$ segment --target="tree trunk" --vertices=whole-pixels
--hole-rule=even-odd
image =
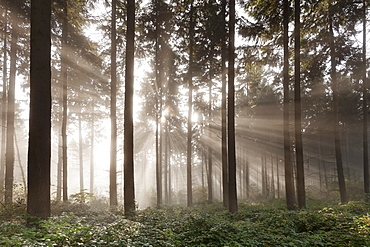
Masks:
[[[212,149],[212,142],[210,142],[208,146],[208,175],[209,173],[208,180],[208,201],[211,202],[213,201],[213,171],[212,156],[213,156]],[[209,125],[208,127],[209,135],[211,138],[211,127],[210,125],[212,121],[212,91],[213,71],[213,46],[211,47],[210,64],[210,71],[209,92],[209,96],[208,115],[208,119]]]
[[[2,110],[1,117],[1,142],[0,169],[0,202],[3,198],[4,185],[5,173],[5,161],[4,156],[5,158],[6,136],[6,117],[7,109],[6,111],[7,93],[6,95],[7,89],[7,53],[7,42],[8,36],[7,38],[8,22],[8,10],[6,5],[5,7],[4,19],[3,40],[3,75],[2,73],[3,79],[3,87],[2,102],[1,106]]]
[[[25,175],[21,160],[20,152],[18,143],[16,135],[16,133],[14,133],[15,143],[15,144],[17,155],[18,162],[21,173],[22,180],[24,188],[24,196],[27,196],[27,184]]]
[[[91,126],[92,124],[91,131],[91,135],[90,160],[90,188],[89,190],[91,195],[95,194],[94,193],[94,165],[94,155],[95,137],[95,101],[93,98],[92,105],[92,111],[91,115],[92,121]]]
[[[363,55],[363,88],[362,86],[363,94],[363,159],[364,181],[364,189],[366,202],[370,200],[370,179],[369,166],[368,143],[368,135],[367,131],[368,125],[368,116],[367,93],[367,85],[366,70],[367,66],[366,59],[366,44],[367,40],[366,35],[366,11],[367,7],[366,4],[367,0],[364,0],[363,3]]]
[[[295,54],[295,79],[294,88],[295,122],[295,135],[296,153],[297,175],[297,199],[299,208],[306,208],[305,183],[304,172],[303,149],[302,133],[301,118],[301,98],[300,75],[300,14],[300,0],[295,0],[295,29],[294,33],[295,37],[295,44],[294,48]]]
[[[63,12],[62,29],[62,37],[61,60],[61,70],[62,92],[63,110],[62,131],[62,135],[63,169],[63,201],[68,201],[68,187],[67,189],[68,181],[68,175],[67,152],[67,109],[67,60],[68,52],[67,54],[68,32],[68,5],[67,0],[64,0]]]
[[[80,188],[81,198],[83,201],[84,195],[84,174],[83,155],[83,148],[82,129],[82,117],[81,108],[78,116],[78,120],[79,138],[79,162],[80,180]],[[78,106],[80,107],[82,106]]]
[[[111,104],[110,108],[111,128],[111,136],[110,159],[110,206],[115,208],[118,204],[117,195],[117,173],[116,169],[117,151],[117,128],[116,117],[117,119],[116,112],[116,98],[117,94],[116,63],[116,0],[112,0],[112,9],[111,26],[112,30],[111,37],[111,99],[110,104]]]
[[[221,143],[222,151],[221,149],[222,159],[222,189],[223,195],[222,193],[223,203],[224,207],[228,207],[228,197],[229,199],[228,190],[229,192],[228,185],[228,167],[227,144],[227,131],[226,120],[227,116],[226,111],[226,89],[227,85],[226,74],[227,73],[226,68],[227,51],[226,44],[226,38],[227,34],[226,27],[226,0],[222,0],[222,22],[223,27],[222,44],[222,49],[221,47],[222,53],[221,70],[222,76],[222,88],[221,123],[221,133],[222,131]]]
[[[283,22],[283,29],[284,57],[284,64],[283,75],[284,79],[283,86],[284,95],[283,112],[283,124],[284,128],[283,132],[284,138],[284,151],[285,173],[285,178],[286,200],[287,207],[290,211],[294,208],[295,202],[294,190],[293,175],[293,167],[291,159],[291,146],[290,142],[289,119],[289,58],[289,49],[288,45],[289,39],[288,31],[289,19],[289,0],[283,0],[284,7],[283,14],[284,21]]]
[[[329,39],[331,62],[331,77],[332,81],[333,101],[333,125],[334,139],[336,162],[337,168],[337,172],[339,187],[341,203],[344,204],[348,202],[348,198],[346,188],[343,168],[341,147],[341,143],[339,129],[339,117],[338,94],[338,90],[336,70],[336,54],[334,40],[333,24],[332,21],[331,5],[329,3]]]
[[[230,17],[229,24],[230,28],[229,33],[229,52],[228,85],[228,161],[229,167],[228,171],[229,177],[229,210],[231,213],[235,213],[238,211],[237,198],[236,173],[236,162],[235,139],[235,114],[234,83],[235,72],[234,70],[235,48],[234,44],[235,36],[235,0],[230,0],[229,4],[230,11]]]
[[[193,18],[194,13],[193,0],[191,3],[190,17],[189,38],[189,62],[188,81],[189,85],[188,104],[188,121],[187,152],[187,206],[191,207],[193,202],[192,195],[192,99],[193,88],[192,81],[193,58],[194,29],[194,16]]]
[[[57,173],[57,186],[56,197],[56,201],[59,202],[61,201],[62,189],[62,168],[63,160],[62,143],[62,139],[61,132],[60,133],[59,131],[58,140],[58,154]],[[61,105],[59,105],[59,122],[61,123],[61,121],[60,121],[62,118]],[[61,100],[58,102],[61,103]],[[62,126],[61,125],[60,123],[60,127]],[[61,128],[60,128],[60,132],[61,130]]]
[[[160,36],[159,11],[160,9],[159,0],[155,1],[156,28],[155,33],[156,37],[155,50],[155,64],[156,88],[156,92],[159,94],[156,98],[156,178],[157,200],[157,206],[159,207],[162,205],[163,199],[162,172],[161,154],[160,145],[160,137],[161,131],[160,124],[161,126],[160,120],[161,116],[160,111],[161,106],[160,93],[160,83],[161,85],[160,76],[161,78],[160,72],[161,68],[160,59]]]
[[[5,165],[6,169],[5,174],[5,204],[11,204],[13,197],[13,191],[14,169],[14,133],[15,125],[14,127],[15,115],[15,93],[16,69],[18,45],[18,13],[19,1],[13,1],[11,8],[13,16],[12,23],[11,37],[10,66],[10,74],[8,94],[7,117],[7,135],[6,146]]]
[[[127,30],[126,53],[126,60],[125,83],[125,98],[124,121],[124,206],[125,214],[128,215],[132,214],[135,210],[135,201],[134,178],[134,142],[133,109],[134,79],[134,43],[135,33],[134,35],[135,27],[135,0],[127,0]]]
[[[30,108],[29,131],[28,166],[28,193],[27,202],[28,224],[38,220],[34,217],[45,219],[50,216],[50,168],[51,146],[51,70],[50,62],[51,46],[51,1],[39,0],[33,0],[31,3],[31,51],[30,59],[31,63],[30,70]]]

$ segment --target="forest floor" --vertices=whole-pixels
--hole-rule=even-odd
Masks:
[[[306,210],[286,210],[284,202],[275,200],[256,203],[239,203],[239,213],[231,214],[220,203],[196,205],[190,208],[176,206],[166,207],[160,209],[152,208],[138,211],[136,215],[130,218],[125,218],[121,209],[113,211],[98,209],[86,204],[81,203],[57,204],[53,205],[53,215],[49,220],[41,222],[40,228],[27,228],[25,222],[25,207],[23,202],[16,202],[11,208],[0,208],[0,246],[155,246],[284,246],[370,246],[370,204],[362,202],[351,202],[345,205],[340,205],[333,203],[309,201]]]

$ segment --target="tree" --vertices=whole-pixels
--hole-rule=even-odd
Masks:
[[[283,109],[283,122],[284,150],[285,174],[286,203],[289,210],[293,209],[295,204],[294,190],[293,173],[293,168],[291,158],[290,131],[289,133],[289,49],[288,45],[289,39],[288,29],[289,21],[289,0],[283,0],[283,35],[284,57],[284,61],[283,76],[284,80],[283,85],[284,96]]]
[[[330,55],[331,75],[331,79],[333,95],[332,103],[333,105],[333,128],[334,138],[335,152],[337,171],[341,203],[344,204],[348,202],[348,199],[344,176],[342,156],[341,146],[341,142],[339,130],[339,117],[338,96],[338,92],[336,64],[336,53],[333,26],[333,5],[329,4],[328,8],[329,14],[328,18],[329,20],[329,31],[328,35],[329,37]]]
[[[223,31],[221,48],[222,52],[221,70],[222,84],[222,94],[221,117],[221,143],[222,151],[221,149],[222,163],[222,176],[223,198],[223,205],[228,208],[228,169],[227,142],[226,111],[226,89],[227,85],[226,74],[226,62],[227,56],[226,39],[227,35],[226,26],[226,0],[222,0],[222,31]]]
[[[300,75],[300,10],[301,12],[300,4],[300,0],[295,0],[295,33],[294,31],[295,39],[295,44],[294,48],[295,52],[295,72],[294,95],[294,103],[295,107],[294,111],[295,117],[295,138],[296,154],[297,176],[297,199],[299,208],[305,208],[305,181],[304,174],[303,151],[302,131],[301,116],[301,91],[300,82],[301,84]]]
[[[235,92],[234,85],[235,69],[234,71],[235,53],[235,0],[230,0],[229,5],[230,16],[229,23],[229,56],[228,79],[228,167],[228,171],[229,205],[229,210],[231,213],[235,213],[238,211],[237,198],[236,175],[236,162],[235,139]]]
[[[5,21],[4,22],[3,35],[4,33],[3,40],[3,71],[2,76],[3,76],[2,80],[3,84],[2,86],[3,90],[2,89],[1,110],[2,108],[1,115],[1,143],[0,158],[1,156],[0,165],[0,190],[3,191],[4,187],[5,169],[5,161],[4,156],[5,158],[6,136],[6,111],[7,93],[6,95],[7,87],[7,55],[8,51],[7,48],[8,44],[7,40],[8,40],[7,34],[8,26],[8,7],[6,3],[4,3],[5,10],[4,17]],[[0,200],[4,199],[3,198],[3,193],[4,192],[0,192]]]
[[[67,145],[67,87],[67,78],[68,80],[67,73],[67,65],[68,55],[67,51],[68,39],[68,4],[67,0],[63,0],[62,3],[63,4],[62,9],[63,13],[62,14],[62,32],[61,63],[61,71],[62,93],[62,102],[63,106],[61,136],[62,134],[62,151],[63,163],[62,167],[63,171],[63,201],[68,201],[68,183],[67,178],[68,180]]]
[[[363,83],[362,87],[362,91],[363,97],[362,95],[363,103],[362,101],[363,113],[363,160],[364,182],[364,189],[366,200],[370,200],[369,195],[370,197],[370,175],[369,170],[368,139],[368,135],[367,131],[368,125],[368,120],[367,89],[367,81],[366,70],[367,66],[366,57],[366,41],[367,43],[366,34],[366,8],[367,10],[366,0],[364,0],[363,3],[363,49],[362,53],[363,57],[363,64],[362,83]]]
[[[187,137],[187,206],[192,206],[193,201],[192,194],[192,133],[193,135],[192,126],[192,121],[193,95],[193,84],[192,79],[193,61],[194,39],[194,28],[195,28],[193,0],[191,2],[189,32],[189,67],[187,77],[189,86],[188,101],[188,125],[187,132],[188,130]]]
[[[17,69],[16,65],[17,63],[18,41],[18,17],[20,6],[20,1],[13,1],[10,6],[11,12],[15,18],[12,18],[11,43],[10,60],[10,74],[9,83],[8,94],[7,117],[6,115],[7,122],[6,126],[7,126],[6,152],[5,161],[5,204],[11,204],[13,199],[13,191],[14,169],[14,132],[15,128],[14,124],[15,118],[15,93],[16,73]]]
[[[124,206],[125,214],[128,215],[132,214],[135,210],[135,202],[134,179],[134,140],[133,111],[134,76],[134,42],[135,34],[134,36],[135,26],[135,0],[127,0],[127,12],[126,57],[125,84],[125,96],[124,127]]]
[[[28,182],[27,213],[31,216],[45,219],[50,216],[50,167],[51,145],[50,130],[51,132],[51,67],[50,63],[51,45],[51,1],[43,0],[32,0],[31,5],[31,53],[30,82],[30,109],[29,132],[28,165]],[[27,222],[32,223],[36,219],[29,217]]]
[[[111,99],[110,103],[111,103],[110,109],[111,127],[111,136],[110,159],[110,206],[113,207],[118,205],[117,196],[117,177],[116,173],[117,141],[117,134],[116,109],[117,87],[116,68],[117,70],[116,61],[116,0],[112,0],[112,7],[111,26],[112,30],[111,33]]]

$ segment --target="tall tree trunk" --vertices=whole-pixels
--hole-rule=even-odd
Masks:
[[[62,132],[62,141],[63,163],[63,201],[68,201],[68,175],[67,152],[67,95],[67,66],[67,60],[68,52],[67,54],[68,32],[68,5],[67,0],[64,0],[63,3],[64,4],[63,8],[62,31],[62,37],[61,60],[61,69],[62,93],[63,109]]]
[[[134,42],[135,34],[134,36],[135,26],[135,0],[127,0],[127,30],[126,53],[125,89],[124,131],[124,206],[125,214],[128,215],[132,214],[135,210],[135,201],[134,178],[134,142],[133,109],[134,79]]]
[[[212,155],[213,157],[212,148],[212,142],[209,142],[208,149],[208,197],[208,201],[211,202],[213,201],[213,172]],[[208,114],[208,118],[209,125],[208,127],[209,135],[211,138],[211,126],[210,126],[212,119],[212,99],[213,101],[212,95],[212,91],[213,71],[213,52],[214,48],[212,45],[211,49],[210,60],[210,71],[209,92],[209,97]]]
[[[159,13],[160,7],[159,0],[155,0],[156,29],[155,32],[156,37],[155,50],[155,65],[156,87],[156,91],[158,94],[156,98],[156,178],[157,200],[157,205],[159,208],[162,204],[163,200],[162,176],[162,170],[161,155],[160,146],[160,135],[161,131],[160,124],[160,120],[161,116],[160,111],[161,106],[160,91],[160,83],[161,85],[160,76],[161,78],[160,72],[161,68],[160,61],[160,32]]]
[[[235,134],[235,110],[234,103],[235,105],[234,93],[234,80],[235,74],[234,67],[235,47],[234,43],[235,37],[235,0],[230,0],[229,5],[230,16],[229,21],[229,28],[230,26],[229,35],[229,52],[228,85],[228,161],[229,167],[228,171],[229,177],[229,210],[231,213],[235,213],[238,211],[237,198],[236,173],[236,167]]]
[[[61,132],[60,133],[59,131],[58,140],[58,154],[57,173],[57,182],[56,201],[59,202],[60,202],[62,197],[61,198],[62,192],[62,168],[63,160],[62,143],[62,139]],[[61,110],[62,108],[60,104],[59,107],[59,118],[60,126],[61,127],[61,124],[62,114]],[[59,100],[59,103],[61,103],[61,100]],[[61,130],[61,128],[60,128],[60,132]]]
[[[368,116],[367,93],[367,80],[366,71],[367,67],[366,58],[366,44],[367,40],[366,35],[366,8],[367,10],[366,0],[364,0],[363,3],[363,76],[363,88],[362,86],[363,94],[363,159],[364,181],[364,186],[365,198],[368,202],[370,199],[370,179],[369,166],[368,143],[368,135],[367,131],[368,125]]]
[[[18,143],[16,135],[16,133],[14,133],[15,143],[15,144],[17,155],[18,162],[21,173],[22,180],[24,187],[24,194],[26,197],[27,193],[27,184],[25,175],[21,160],[20,152]]]
[[[289,49],[288,45],[289,39],[288,29],[289,21],[289,0],[283,0],[284,7],[283,14],[283,32],[284,54],[284,64],[283,75],[284,79],[283,86],[284,95],[283,112],[283,124],[284,128],[283,132],[284,138],[284,151],[285,173],[285,178],[286,200],[287,208],[290,210],[294,208],[295,202],[294,190],[293,175],[293,167],[291,159],[290,131],[289,130],[289,68]]]
[[[3,75],[2,73],[3,79],[3,89],[1,109],[2,109],[1,116],[1,138],[0,171],[0,202],[3,198],[3,194],[5,174],[5,160],[6,136],[6,120],[7,104],[6,106],[7,98],[7,63],[8,63],[7,58],[7,41],[8,37],[7,32],[8,28],[8,9],[6,5],[5,7],[3,37]]]
[[[226,44],[226,38],[227,34],[226,27],[226,0],[222,0],[222,26],[223,24],[222,46],[221,50],[222,50],[221,72],[222,80],[222,92],[221,115],[221,144],[222,174],[222,189],[223,194],[222,195],[223,203],[224,207],[228,207],[228,196],[229,198],[228,191],[229,191],[228,186],[228,168],[227,145],[227,131],[226,120],[227,116],[226,111],[226,89],[227,85],[226,74],[227,73],[226,68],[227,51]]]
[[[95,194],[94,193],[94,176],[95,178],[94,171],[94,155],[95,137],[95,101],[93,98],[92,105],[92,111],[91,116],[92,120],[91,125],[92,125],[91,130],[91,139],[90,164],[90,188],[89,190],[91,195]]]
[[[164,136],[165,140],[164,143],[165,147],[164,156],[164,187],[165,199],[165,203],[168,204],[168,144],[167,142],[168,138],[167,123],[164,123]]]
[[[117,195],[117,174],[116,170],[117,150],[117,137],[116,108],[117,84],[116,73],[117,75],[116,68],[116,8],[116,0],[112,0],[112,7],[111,26],[112,30],[111,35],[111,99],[110,104],[111,104],[110,108],[111,128],[111,136],[110,159],[110,206],[115,208],[118,204]]]
[[[11,37],[10,66],[10,74],[8,94],[7,117],[7,133],[6,148],[5,165],[6,169],[5,174],[5,204],[11,204],[13,197],[13,191],[14,169],[14,133],[15,125],[14,127],[15,115],[15,94],[16,68],[17,59],[18,43],[18,15],[19,1],[12,2],[11,11],[13,16],[12,23]]]
[[[81,198],[83,201],[84,195],[84,174],[83,155],[83,148],[82,129],[82,115],[81,108],[79,109],[80,111],[78,116],[78,120],[79,138],[79,159],[80,183],[80,188]],[[80,105],[79,107],[81,107]]]
[[[297,175],[297,199],[299,208],[306,208],[305,184],[304,171],[303,148],[302,134],[301,115],[301,98],[300,75],[300,25],[300,0],[295,0],[295,29],[294,33],[295,37],[295,44],[294,48],[295,54],[295,81],[294,88],[295,122],[295,135],[296,153]]]
[[[190,17],[189,38],[189,62],[188,81],[189,85],[188,104],[188,127],[187,132],[188,130],[187,143],[187,206],[192,206],[193,201],[192,196],[192,104],[193,99],[192,94],[193,89],[192,80],[193,58],[193,54],[194,32],[194,13],[193,0],[191,3]]]
[[[50,216],[50,168],[51,146],[51,69],[50,61],[51,47],[51,24],[51,0],[33,0],[31,3],[31,51],[30,59],[31,63],[30,68],[30,108],[29,131],[28,164],[28,192],[27,203],[28,223],[34,222],[37,217],[44,219]]]
[[[339,187],[341,203],[344,204],[348,202],[348,198],[347,194],[345,181],[343,167],[342,159],[341,144],[339,128],[339,117],[338,94],[338,90],[336,70],[336,54],[334,40],[334,36],[331,6],[329,2],[329,41],[331,61],[331,77],[332,81],[333,101],[333,125],[334,139],[336,162],[337,168],[337,172]]]
[[[249,162],[247,159],[245,162],[245,175],[244,173],[245,180],[245,184],[246,198],[247,200],[250,199],[250,167]]]

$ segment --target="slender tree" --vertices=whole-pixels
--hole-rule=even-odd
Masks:
[[[329,4],[329,43],[330,49],[331,79],[333,95],[332,103],[333,105],[333,128],[334,138],[335,152],[337,171],[341,203],[344,204],[348,202],[348,198],[347,193],[345,181],[343,167],[341,147],[341,143],[339,129],[339,117],[338,94],[338,90],[336,64],[336,54],[334,37],[333,24],[333,10],[332,12],[333,5]]]
[[[133,114],[133,105],[134,83],[134,42],[135,34],[134,36],[135,26],[135,0],[127,0],[127,12],[126,57],[125,84],[125,97],[124,120],[124,206],[125,214],[128,215],[132,214],[135,210],[135,201],[134,178],[134,137]]]
[[[156,134],[155,132],[156,138],[156,178],[157,200],[157,205],[159,208],[162,204],[163,199],[162,176],[162,168],[161,155],[162,155],[160,147],[161,125],[160,119],[161,117],[160,111],[161,105],[161,88],[161,74],[160,69],[161,71],[160,56],[160,12],[159,14],[160,8],[160,4],[159,0],[155,0],[155,24],[156,22],[155,31],[155,81],[156,91],[158,95],[156,98]]]
[[[2,86],[3,90],[1,104],[1,110],[2,108],[1,117],[1,140],[0,163],[0,200],[4,199],[3,198],[4,181],[5,175],[5,161],[4,156],[5,158],[6,136],[6,116],[7,108],[6,104],[7,100],[7,70],[8,72],[7,63],[7,44],[8,39],[7,35],[8,25],[8,7],[5,2],[4,20],[3,39],[3,71],[2,76],[3,76],[2,80],[3,84]]]
[[[223,203],[224,207],[228,207],[228,173],[227,138],[227,130],[226,121],[227,117],[226,110],[227,106],[226,97],[226,89],[227,85],[226,74],[226,61],[227,57],[226,38],[227,34],[226,27],[226,0],[222,0],[222,27],[223,32],[222,39],[221,49],[222,55],[221,67],[222,87],[222,94],[221,117],[221,145],[222,167],[222,181],[223,195],[222,193]]]
[[[188,130],[187,137],[187,206],[192,206],[193,201],[192,194],[192,133],[193,135],[192,126],[192,112],[193,102],[192,104],[193,98],[193,89],[192,74],[193,66],[194,32],[195,25],[194,20],[194,11],[193,0],[191,2],[190,16],[189,37],[189,68],[187,77],[188,77],[189,88],[188,99],[188,127],[187,132]]]
[[[301,82],[300,73],[300,18],[300,10],[301,12],[300,4],[300,0],[295,0],[295,29],[294,33],[295,37],[295,43],[294,47],[295,55],[295,72],[294,95],[294,103],[295,107],[294,111],[295,115],[295,142],[296,150],[297,180],[297,199],[299,208],[306,208],[305,195],[305,183],[304,172],[303,149],[302,133],[301,114],[301,93],[300,80]]]
[[[366,19],[367,7],[366,0],[364,0],[363,3],[363,53],[362,51],[363,59],[363,67],[362,80],[363,84],[362,86],[363,100],[362,104],[363,110],[363,159],[364,181],[364,190],[367,202],[370,200],[370,179],[369,166],[368,143],[368,135],[367,131],[368,125],[368,116],[367,93],[367,81],[366,70],[367,66],[366,57],[366,44],[367,40],[366,35]]]
[[[63,106],[62,121],[62,146],[63,166],[62,164],[63,170],[63,201],[68,201],[68,180],[67,182],[68,176],[67,149],[67,90],[67,59],[68,61],[67,54],[68,32],[68,5],[67,0],[63,0],[62,27],[62,36],[61,59],[61,71],[62,93],[62,102]]]
[[[16,66],[17,62],[18,40],[18,13],[20,5],[20,1],[16,0],[11,3],[11,12],[14,17],[12,19],[11,42],[10,60],[10,73],[8,93],[7,116],[6,115],[7,122],[6,126],[7,126],[6,152],[5,159],[5,204],[12,204],[13,194],[14,166],[14,148],[15,112],[15,93],[16,73],[17,69]]]
[[[235,56],[235,46],[234,42],[235,38],[235,0],[230,0],[229,5],[230,16],[229,21],[229,56],[228,79],[228,169],[229,185],[228,183],[229,191],[229,210],[231,213],[235,213],[238,211],[237,198],[236,173],[236,166],[235,127],[235,96],[234,82],[235,72],[234,68]]]
[[[111,99],[110,104],[111,104],[110,108],[111,128],[111,136],[110,159],[110,206],[115,208],[118,204],[117,195],[117,177],[116,173],[117,147],[117,130],[116,113],[117,81],[116,77],[117,72],[116,59],[116,8],[117,3],[116,0],[112,0],[111,32]]]
[[[284,151],[285,173],[285,178],[286,200],[287,208],[290,210],[294,208],[295,202],[294,192],[293,171],[293,167],[291,159],[290,133],[289,130],[289,49],[288,45],[289,39],[288,29],[289,21],[289,0],[283,0],[283,35],[284,53],[284,57],[283,80],[284,78],[283,87],[284,94],[283,111],[283,124],[284,128],[283,132],[284,140]]]
[[[80,185],[80,191],[82,199],[84,198],[83,193],[84,195],[84,173],[83,154],[83,146],[82,127],[82,117],[81,106],[79,106],[78,121],[78,127],[79,131],[78,132],[79,136],[79,140],[78,144],[79,148],[79,159]]]
[[[28,184],[27,213],[31,216],[45,219],[50,216],[50,168],[51,146],[51,67],[50,63],[51,45],[51,20],[51,0],[31,0],[31,45],[30,86],[30,108],[29,131],[28,164]],[[28,217],[28,223],[32,223],[36,218]]]
[[[90,150],[91,148],[90,155],[90,190],[89,188],[90,194],[92,194],[94,193],[94,179],[95,175],[94,171],[95,167],[94,160],[94,155],[95,137],[95,100],[93,99],[91,103],[92,104],[91,121],[91,145]]]

